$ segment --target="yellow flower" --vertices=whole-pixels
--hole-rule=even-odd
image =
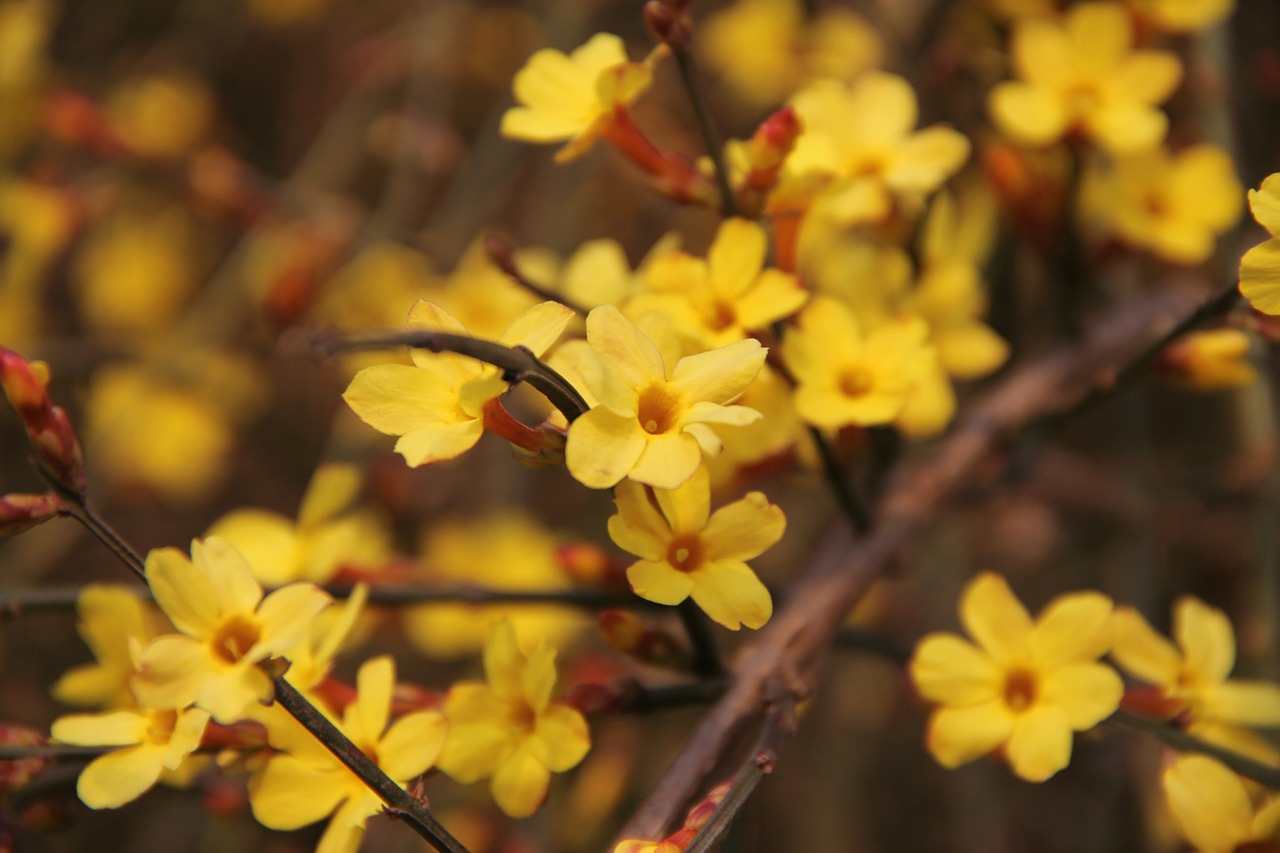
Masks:
[[[1153,148],[1164,139],[1168,118],[1155,106],[1167,99],[1181,80],[1181,64],[1172,53],[1150,50],[1133,50],[1134,38],[1129,12],[1120,4],[1092,2],[1074,7],[1061,22],[1033,18],[1019,22],[1013,36],[1012,53],[1020,80],[1002,83],[993,88],[988,106],[1000,131],[1018,143],[1034,146],[1050,145],[1071,132],[1080,132],[1115,154]]]
[[[271,511],[253,508],[236,510],[215,521],[206,535],[222,537],[245,557],[258,580],[267,586],[277,586],[302,579],[324,585],[345,565],[364,570],[378,570],[391,553],[389,531],[381,520],[370,512],[348,511],[360,489],[361,477],[355,466],[333,463],[317,467],[303,499],[296,522]]]
[[[623,41],[615,35],[598,33],[567,56],[551,47],[536,51],[514,77],[513,87],[518,106],[508,109],[502,118],[501,133],[509,138],[542,143],[569,140],[554,158],[564,163],[582,154],[605,132],[617,109],[623,109],[647,90],[652,81],[652,67],[649,62],[637,63],[628,61]]]
[[[722,222],[705,260],[677,251],[655,256],[644,273],[648,292],[639,295],[629,303],[628,311],[633,315],[649,310],[661,310],[672,318],[678,330],[702,347],[722,346],[745,338],[753,331],[762,330],[799,309],[808,298],[808,293],[795,276],[764,265],[767,249],[767,237],[762,227],[746,219],[732,218]]]
[[[469,357],[452,353],[434,353],[417,349],[410,351],[415,365],[387,364],[365,368],[355,376],[343,396],[354,412],[366,423],[384,434],[401,436],[395,447],[410,466],[418,466],[454,458],[476,445],[485,429],[485,409],[509,388],[498,369]],[[526,347],[538,357],[555,342],[573,315],[571,310],[557,303],[544,301],[523,313],[498,339],[501,344]],[[466,329],[452,315],[433,303],[418,301],[410,312],[409,327],[466,335]]]
[[[1235,10],[1235,0],[1128,0],[1129,5],[1137,12],[1156,26],[1168,32],[1191,32],[1207,28],[1230,15]]]
[[[801,312],[797,325],[787,333],[782,345],[783,356],[796,380],[796,406],[802,420],[824,429],[835,429],[852,424],[867,426],[889,424],[900,416],[931,367],[936,367],[936,354],[926,341],[927,326],[917,318],[889,321],[864,334],[854,314],[842,303],[830,297],[817,297]]]
[[[1248,196],[1251,209],[1255,218],[1269,233],[1272,238],[1248,250],[1240,261],[1240,291],[1255,309],[1266,314],[1280,315],[1280,174],[1274,174],[1267,177],[1258,190],[1250,190]]]
[[[1198,264],[1208,259],[1214,250],[1216,237],[1235,224],[1241,214],[1242,190],[1227,152],[1213,145],[1198,145],[1172,156],[1161,148],[1117,160],[1109,169],[1092,169],[1087,173],[1082,203],[1089,216],[1127,242],[1149,250],[1162,259],[1181,264]]]
[[[1236,648],[1233,628],[1226,614],[1193,597],[1184,595],[1175,602],[1173,625],[1175,644],[1154,631],[1141,614],[1131,607],[1118,607],[1114,615],[1115,640],[1111,655],[1129,674],[1160,689],[1162,696],[1185,708],[1190,716],[1189,731],[1228,748],[1238,748],[1272,761],[1276,751],[1243,727],[1249,726],[1280,727],[1280,686],[1270,683],[1227,678],[1235,664]]]
[[[471,519],[435,523],[424,533],[419,561],[423,568],[423,579],[435,585],[460,585],[501,589],[556,591],[573,588],[575,582],[557,558],[558,540],[531,515],[513,510],[495,510]],[[455,658],[481,651],[494,623],[508,618],[520,636],[541,638],[558,645],[568,641],[590,623],[579,610],[561,606],[434,604],[404,609],[403,622],[406,638],[421,652],[437,658]]]
[[[835,181],[826,198],[825,209],[843,224],[881,221],[888,216],[895,201],[914,205],[958,171],[970,153],[970,143],[961,133],[939,124],[916,132],[917,104],[914,91],[906,80],[893,74],[872,71],[850,86],[831,79],[817,80],[795,94],[791,101],[804,129],[787,161],[787,170],[795,174],[816,173],[829,176]]]
[[[1015,774],[1030,781],[1044,781],[1069,763],[1073,732],[1091,728],[1116,710],[1124,689],[1120,678],[1110,667],[1096,662],[1110,647],[1111,601],[1097,592],[1080,592],[1057,597],[1034,623],[1002,577],[984,572],[967,585],[960,603],[960,619],[977,645],[951,633],[932,633],[921,640],[910,663],[910,673],[923,697],[941,705],[930,717],[927,746],[942,766],[954,768],[1001,747]]]
[[[175,71],[127,82],[108,95],[106,109],[116,134],[135,153],[145,157],[176,158],[192,152],[208,135],[214,118],[214,103],[212,95],[204,83],[187,72]]]
[[[362,583],[356,585],[342,605],[324,609],[309,624],[302,639],[290,648],[288,654],[290,665],[284,677],[300,691],[311,697],[312,691],[323,683],[329,675],[335,658],[343,648],[354,644],[353,635],[357,634],[357,625],[364,612],[369,587]],[[312,704],[320,704],[316,698],[311,698]]]
[[[494,626],[483,657],[487,683],[464,682],[453,685],[444,701],[444,711],[451,724],[438,766],[464,785],[492,776],[491,791],[499,807],[511,817],[528,817],[538,809],[547,795],[551,772],[564,772],[577,765],[591,748],[587,724],[581,713],[568,705],[550,700],[556,679],[555,650],[540,642],[528,656],[518,647],[516,631],[507,620]]]
[[[1249,362],[1250,338],[1244,331],[1230,327],[1193,332],[1178,339],[1161,353],[1156,366],[1165,375],[1197,391],[1211,391],[1236,388],[1256,382],[1258,378],[1257,372]]]
[[[152,787],[166,770],[175,772],[199,745],[210,716],[207,711],[195,707],[179,710],[123,710],[100,714],[68,715],[54,722],[51,733],[54,740],[72,745],[123,747],[96,758],[82,771],[77,784],[78,795],[85,804],[94,809],[115,808],[134,800]]]
[[[165,635],[153,641],[141,654],[132,687],[142,706],[155,709],[178,709],[194,703],[207,711],[221,724],[241,719],[257,703],[272,698],[271,679],[256,664],[285,653],[303,637],[312,619],[331,602],[328,596],[312,584],[299,583],[280,588],[266,597],[243,557],[226,542],[215,537],[192,543],[191,560],[173,548],[151,550],[146,561],[146,578],[158,604],[181,634]]]
[[[316,739],[292,719],[277,717],[268,728],[270,744],[281,751],[250,779],[249,796],[254,817],[267,828],[293,830],[333,815],[317,847],[317,853],[353,853],[360,844],[367,818],[384,810],[381,799]],[[338,728],[394,781],[402,787],[428,770],[435,763],[444,742],[447,723],[442,714],[433,710],[410,713],[388,725],[395,682],[394,661],[384,655],[365,662],[357,672],[357,696],[345,710]]]
[[[675,605],[690,597],[716,622],[734,631],[744,624],[751,629],[761,628],[772,615],[771,595],[744,561],[758,556],[782,538],[786,522],[783,512],[758,491],[711,514],[708,470],[703,466],[685,485],[673,490],[654,489],[652,502],[646,487],[630,481],[619,484],[616,493],[618,513],[609,519],[608,530],[616,545],[642,559],[628,567],[627,577],[637,595],[660,604]]]
[[[94,655],[96,662],[75,667],[65,673],[53,687],[53,695],[65,704],[108,709],[135,707],[137,702],[128,683],[135,670],[130,648],[131,643],[145,645],[168,628],[159,613],[130,589],[122,586],[92,584],[83,588],[77,597],[78,631]]]
[[[722,444],[709,425],[743,426],[759,420],[760,412],[731,404],[747,389],[765,360],[766,351],[755,339],[746,339],[706,352],[681,358],[670,371],[655,344],[613,306],[596,307],[586,319],[588,347],[577,350],[577,372],[585,387],[579,388],[599,403],[571,423],[565,457],[571,475],[590,488],[610,488],[626,477],[660,488],[675,488],[691,478],[703,460],[701,454],[716,455]]]
[[[1202,755],[1185,755],[1177,758],[1162,774],[1162,786],[1170,809],[1184,836],[1202,853],[1231,853],[1235,851],[1272,849],[1280,840],[1280,795],[1272,794],[1254,805],[1241,778],[1217,761]]]

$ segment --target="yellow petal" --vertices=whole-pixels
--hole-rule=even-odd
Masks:
[[[1159,145],[1167,133],[1168,119],[1159,109],[1132,102],[1124,102],[1110,105],[1092,113],[1087,119],[1090,132],[1109,151],[1119,154],[1144,151]]]
[[[298,512],[298,527],[312,527],[336,517],[353,502],[360,488],[362,478],[359,468],[353,465],[340,463],[328,463],[318,466],[312,476]]]
[[[1207,683],[1223,682],[1230,673],[1235,661],[1235,637],[1230,621],[1223,611],[1214,608],[1191,596],[1182,596],[1175,602],[1173,635],[1184,655],[1186,671],[1197,679]]]
[[[926,744],[931,754],[944,767],[955,768],[987,754],[1007,741],[1013,730],[1013,718],[1004,705],[1002,698],[981,704],[963,707],[944,706],[938,709],[931,715],[926,738]]]
[[[738,630],[742,624],[752,629],[758,629],[767,623],[772,613],[772,600],[768,591],[755,574],[744,562],[730,560],[719,560],[708,563],[692,574],[693,586],[691,597],[712,620],[731,630]]]
[[[1000,83],[992,90],[989,100],[989,107],[993,120],[1001,131],[1017,142],[1033,146],[1044,146],[1059,140],[1067,128],[1069,120],[1063,101],[1052,92],[1017,82]]]
[[[1065,710],[1055,705],[1038,704],[1016,718],[1013,731],[1006,746],[1006,755],[1015,774],[1028,781],[1039,782],[1049,778],[1069,764],[1072,744],[1072,730]]]
[[[550,778],[550,771],[534,754],[532,749],[524,747],[518,749],[501,763],[493,777],[491,788],[495,801],[506,815],[517,818],[529,817],[540,807],[546,796]]]
[[[442,750],[448,730],[448,723],[442,714],[436,711],[423,711],[406,715],[392,724],[378,746],[378,764],[393,779],[402,783],[422,774],[434,764]]]
[[[271,681],[258,667],[250,665],[240,665],[228,669],[209,673],[202,679],[194,703],[210,712],[214,720],[223,724],[230,724],[245,719],[257,704],[270,700],[273,695],[273,686]]]
[[[239,550],[249,563],[257,580],[270,585],[278,585],[294,579],[298,558],[298,539],[293,522],[276,513],[258,509],[245,509],[232,512],[216,521],[207,534],[223,538]]]
[[[645,434],[634,417],[622,417],[606,409],[597,407],[575,419],[569,429],[566,450],[566,464],[573,477],[588,488],[609,488],[618,483],[635,464],[645,450],[647,443]]]
[[[999,663],[1021,662],[1028,653],[1033,626],[1030,618],[1025,609],[1012,592],[1004,578],[991,572],[983,572],[968,584],[961,598],[960,615],[965,628],[978,644]]]
[[[702,448],[694,437],[681,433],[667,433],[651,436],[644,443],[642,451],[627,473],[630,478],[658,489],[674,490],[688,482],[700,468],[702,459]]]
[[[1201,704],[1200,709],[1206,717],[1251,727],[1280,727],[1280,685],[1261,681],[1231,680],[1209,686],[1200,693]]]
[[[1044,701],[1062,709],[1071,728],[1078,731],[1090,728],[1109,716],[1117,709],[1124,690],[1123,682],[1115,671],[1102,664],[1082,663],[1063,667],[1046,674],[1042,686]]]
[[[895,150],[891,165],[885,174],[885,182],[897,192],[930,193],[957,172],[969,157],[971,145],[964,135],[950,128],[939,126],[933,126],[911,136]]]
[[[688,574],[678,571],[664,561],[650,560],[641,560],[627,569],[627,578],[634,592],[641,597],[659,604],[670,605],[678,604],[685,600],[693,590],[694,583]]]
[[[781,539],[786,529],[786,517],[779,507],[770,503],[762,492],[751,492],[740,500],[720,508],[712,515],[703,528],[701,538],[708,559],[750,560],[769,549]]]
[[[65,744],[88,746],[124,746],[138,744],[145,740],[147,729],[147,714],[134,711],[118,711],[104,714],[78,714],[61,717],[54,722],[51,728],[52,739]]]
[[[722,299],[733,300],[749,288],[760,273],[764,263],[767,246],[766,236],[762,228],[753,221],[739,218],[729,218],[722,223],[708,252],[707,260],[712,290]]]
[[[1111,621],[1112,603],[1110,599],[1096,592],[1079,592],[1056,597],[1040,614],[1031,634],[1032,650],[1038,665],[1048,669],[1071,663],[1081,663],[1093,661],[1105,654],[1112,644],[1113,628]]]
[[[1140,613],[1131,607],[1125,606],[1116,609],[1113,615],[1114,639],[1111,655],[1123,669],[1142,681],[1168,689],[1176,687],[1182,664],[1181,656],[1173,644],[1154,630]]]
[[[395,668],[393,659],[387,655],[382,655],[362,663],[357,674],[357,698],[347,711],[348,718],[355,717],[356,724],[351,727],[358,742],[377,742],[386,728],[395,680]]]
[[[934,341],[940,359],[947,372],[958,379],[974,379],[985,375],[998,368],[1007,360],[1009,353],[1009,344],[990,328],[980,323],[975,322],[936,331]]]
[[[522,699],[534,713],[539,713],[547,707],[556,681],[555,656],[555,648],[540,643],[539,647],[529,656],[527,664],[521,674],[520,687]]]
[[[487,680],[494,693],[499,699],[509,702],[523,699],[522,675],[527,662],[525,655],[520,649],[514,627],[509,619],[504,619],[492,626],[489,638],[485,646],[484,655],[484,668]]]
[[[1259,189],[1249,191],[1248,196],[1250,208],[1257,222],[1269,231],[1273,237],[1280,237],[1280,173],[1268,176],[1262,183]]]
[[[674,489],[655,489],[654,496],[672,534],[695,534],[701,531],[707,522],[710,508],[710,487],[709,474],[705,466],[699,466],[693,475],[682,485]]]
[[[562,703],[553,703],[538,715],[533,736],[528,743],[533,754],[553,772],[565,772],[578,764],[590,750],[590,738],[586,720],[579,711]]]
[[[292,646],[302,639],[315,617],[332,603],[332,598],[313,584],[300,582],[288,585],[272,592],[262,603],[258,611],[258,617],[262,625],[259,658],[283,654]]]
[[[620,369],[634,387],[643,387],[666,379],[665,368],[657,348],[633,323],[625,318],[617,308],[611,305],[603,305],[591,311],[586,322],[588,340],[593,349]]]
[[[456,458],[474,447],[483,434],[483,422],[477,419],[453,423],[435,423],[423,425],[407,433],[396,443],[395,450],[403,456],[408,465],[415,467]]]
[[[973,706],[992,702],[1000,698],[1004,675],[986,654],[959,636],[948,633],[934,633],[922,638],[918,644],[909,665],[910,674],[922,696],[928,700],[954,706]]]
[[[614,543],[628,553],[650,560],[660,559],[665,553],[671,539],[671,532],[665,520],[649,499],[645,487],[641,484],[628,480],[618,484],[614,494],[618,512],[608,520],[608,532]]]
[[[1182,66],[1176,55],[1164,51],[1145,50],[1133,52],[1117,72],[1108,76],[1105,82],[1110,90],[1123,99],[1148,104],[1158,104],[1164,102],[1177,88],[1182,78]]]
[[[177,718],[163,757],[164,766],[169,770],[176,770],[200,745],[210,717],[209,712],[196,708],[188,708],[177,713]]]
[[[152,642],[141,654],[138,669],[131,682],[139,702],[145,706],[160,709],[182,708],[194,702],[202,684],[212,671],[212,664],[206,647],[191,638],[175,635],[167,635]]]
[[[163,768],[164,747],[152,744],[145,744],[108,753],[93,760],[81,773],[77,786],[77,792],[81,800],[88,806],[95,809],[115,808],[132,801],[150,789],[157,781]]]
[[[290,755],[282,754],[271,758],[263,769],[251,777],[248,788],[251,808],[255,818],[266,827],[279,830],[292,830],[320,820],[332,813],[342,799],[348,795],[343,770],[336,766],[311,766]]]
[[[1247,251],[1241,260],[1239,288],[1242,294],[1255,309],[1269,315],[1280,315],[1280,239],[1271,239]]]
[[[147,581],[158,604],[179,631],[194,637],[202,637],[212,632],[220,619],[217,598],[209,577],[196,569],[185,555],[173,548],[153,549],[146,558],[146,573]]]
[[[444,746],[436,763],[439,768],[460,783],[469,784],[493,774],[499,762],[511,749],[511,738],[505,726],[474,724],[463,722],[446,708],[452,721],[448,730]]]
[[[192,542],[192,561],[196,568],[205,572],[210,579],[216,596],[220,611],[224,616],[235,613],[252,613],[262,599],[263,591],[244,557],[227,541],[215,536],[202,541],[198,540]]]
[[[1207,851],[1230,851],[1251,838],[1250,829],[1253,812],[1245,786],[1232,772],[1215,760],[1202,756],[1185,756],[1177,759],[1163,774],[1162,783],[1170,809],[1187,839],[1199,849]]]
[[[515,319],[498,340],[510,346],[521,345],[530,350],[538,358],[557,341],[574,314],[571,309],[559,303],[548,301],[532,306]]]
[[[691,403],[705,401],[722,405],[731,403],[738,399],[756,377],[767,356],[767,351],[756,339],[745,339],[719,348],[680,359],[672,373],[671,390]]]
[[[455,419],[459,388],[429,368],[392,364],[370,366],[358,372],[344,393],[343,398],[358,417],[372,428],[389,435],[403,435],[430,424]]]

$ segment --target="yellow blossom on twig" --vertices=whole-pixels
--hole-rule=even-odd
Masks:
[[[1266,178],[1258,190],[1250,190],[1248,194],[1249,203],[1255,219],[1270,233],[1270,239],[1252,248],[1243,255],[1240,266],[1240,292],[1257,310],[1267,314],[1280,315],[1280,174],[1272,174]]]
[[[1241,779],[1218,761],[1202,755],[1185,755],[1177,758],[1162,774],[1162,785],[1170,810],[1183,834],[1201,853],[1233,853],[1247,850],[1268,851],[1280,843],[1280,795],[1270,794],[1255,805]]]

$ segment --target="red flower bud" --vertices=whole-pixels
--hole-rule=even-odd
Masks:
[[[77,494],[83,494],[87,486],[81,447],[64,410],[53,405],[46,390],[48,375],[43,365],[32,363],[13,351],[0,347],[0,386],[24,423],[29,439],[46,473],[58,486]]]

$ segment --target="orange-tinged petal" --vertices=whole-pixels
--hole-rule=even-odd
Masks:
[[[1050,669],[1067,664],[1093,661],[1105,654],[1112,644],[1113,628],[1111,621],[1112,601],[1098,592],[1087,591],[1058,596],[1040,614],[1031,634],[1031,647],[1037,665],[1045,669]]]
[[[255,818],[266,827],[278,830],[292,830],[320,820],[332,813],[349,792],[343,770],[331,765],[315,766],[303,762],[291,755],[280,754],[271,758],[265,767],[250,778],[248,790],[251,808]]]
[[[52,739],[65,744],[88,746],[125,746],[138,744],[145,741],[148,721],[145,712],[129,711],[119,711],[103,714],[76,714],[61,717],[54,722],[51,728]]]
[[[1249,191],[1248,198],[1251,211],[1257,222],[1269,231],[1273,237],[1280,237],[1280,173],[1268,176],[1262,183],[1259,189]]]
[[[506,815],[517,818],[528,817],[535,813],[545,799],[550,779],[550,771],[536,756],[531,748],[525,746],[518,749],[501,763],[493,777],[491,788],[495,801]]]
[[[1170,690],[1177,685],[1182,659],[1176,646],[1153,629],[1142,615],[1132,607],[1123,606],[1116,609],[1113,615],[1113,622],[1115,634],[1111,655],[1122,668],[1138,679]]]
[[[1028,781],[1039,782],[1049,778],[1069,764],[1072,745],[1072,731],[1066,711],[1056,705],[1038,704],[1016,718],[1013,731],[1006,745],[1006,756],[1015,774]]]
[[[646,441],[641,453],[627,473],[630,478],[658,489],[673,490],[685,484],[701,468],[702,454],[701,446],[694,437],[681,433],[667,433],[652,436]]]
[[[708,519],[710,507],[710,489],[709,474],[706,466],[699,466],[691,478],[680,487],[673,489],[655,489],[654,496],[671,532],[675,535],[697,533],[702,530]]]
[[[119,807],[139,797],[156,783],[163,768],[164,746],[145,744],[108,753],[95,759],[82,771],[77,784],[77,792],[81,800],[91,808],[98,809]]]
[[[1191,596],[1182,596],[1175,602],[1173,635],[1184,655],[1186,672],[1204,683],[1216,683],[1224,681],[1234,666],[1235,658],[1235,637],[1230,621],[1225,613]]]
[[[403,456],[407,464],[413,467],[456,458],[474,447],[484,433],[482,420],[475,419],[454,423],[431,423],[420,426],[404,434],[396,443],[395,450]]]
[[[1079,731],[1090,728],[1109,716],[1117,709],[1124,692],[1124,685],[1118,674],[1106,665],[1094,663],[1080,663],[1061,667],[1045,674],[1041,687],[1043,701],[1062,709],[1072,729]]]
[[[928,700],[954,706],[973,706],[987,704],[1000,698],[1004,675],[986,654],[961,637],[948,633],[936,633],[925,636],[918,644],[909,665],[909,671],[921,695]]]
[[[422,774],[434,764],[443,749],[448,729],[448,722],[442,714],[436,711],[424,711],[409,714],[394,722],[379,743],[377,749],[379,766],[393,779],[402,783]]]
[[[692,598],[711,619],[731,630],[738,630],[742,624],[754,630],[764,626],[772,615],[772,599],[767,589],[750,568],[743,562],[731,560],[718,560],[710,562],[693,574]]]
[[[786,518],[780,508],[768,502],[767,496],[760,492],[751,492],[742,499],[718,509],[706,523],[702,530],[701,538],[708,559],[748,560],[754,558],[770,548],[782,538],[786,528]]]
[[[983,704],[961,707],[945,706],[938,709],[931,715],[926,738],[926,744],[931,754],[944,767],[955,768],[987,754],[1007,741],[1013,731],[1014,719],[1001,700],[993,700]]]
[[[1271,239],[1247,251],[1241,260],[1239,288],[1242,294],[1255,309],[1269,315],[1280,315],[1280,239]]]
[[[628,480],[618,484],[614,494],[618,512],[608,520],[608,532],[614,543],[628,553],[650,560],[660,559],[664,555],[672,537],[668,524],[650,500],[644,485]]]
[[[1029,652],[1033,625],[1024,607],[1013,594],[1004,578],[991,572],[984,572],[975,577],[967,586],[961,598],[960,613],[962,624],[979,645],[999,663],[1021,662]]]
[[[1238,680],[1229,680],[1222,683],[1206,686],[1199,694],[1200,703],[1199,710],[1206,717],[1251,727],[1280,727],[1280,686],[1269,682]]]
[[[588,488],[608,488],[618,483],[632,468],[647,446],[645,434],[634,417],[622,417],[606,409],[597,407],[574,419],[569,429],[566,450],[566,464],[573,477]]]
[[[634,592],[641,597],[659,604],[670,605],[678,604],[685,600],[693,590],[695,584],[688,574],[677,570],[664,561],[642,560],[627,568],[627,578]]]
[[[537,758],[553,772],[565,772],[578,764],[590,750],[590,737],[586,720],[579,711],[562,703],[553,703],[537,716],[533,737],[529,741],[529,747]]]
[[[189,708],[178,712],[178,716],[164,754],[164,765],[167,769],[174,770],[193,752],[199,747],[211,715],[202,709],[196,708]]]
[[[1203,756],[1182,756],[1166,769],[1162,778],[1163,788],[1171,811],[1187,839],[1198,848],[1205,851],[1230,851],[1251,838],[1251,824],[1253,812],[1247,792],[1237,776],[1217,761]]]
[[[202,637],[212,632],[218,624],[220,615],[215,592],[209,577],[196,569],[188,558],[175,548],[153,549],[146,558],[146,573],[147,581],[158,604],[179,631],[194,637]]]
[[[756,339],[744,339],[716,349],[682,358],[676,365],[671,377],[671,389],[692,403],[702,401],[727,405],[738,399],[757,376],[768,352]]]

